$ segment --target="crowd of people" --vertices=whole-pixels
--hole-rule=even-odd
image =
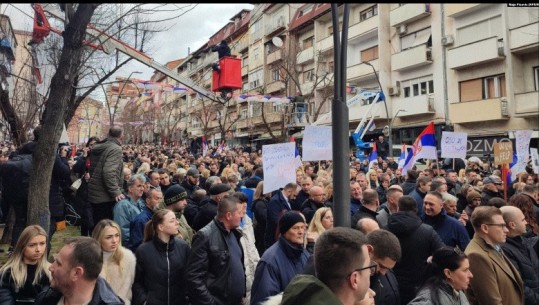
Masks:
[[[414,304],[539,304],[539,188],[537,174],[529,167],[512,183],[503,183],[499,169],[492,168],[475,157],[457,162],[444,162],[410,170],[403,176],[397,162],[387,154],[382,154],[376,163],[361,162],[350,156],[350,227],[334,228],[333,216],[339,203],[334,201],[331,162],[305,162],[296,170],[296,181],[270,193],[263,193],[264,175],[261,152],[247,152],[240,148],[210,148],[205,155],[184,146],[124,145],[121,128],[112,127],[106,139],[91,138],[71,159],[61,146],[55,165],[50,199],[73,206],[79,216],[80,237],[68,239],[51,264],[47,259],[47,251],[57,223],[67,216],[54,204],[50,204],[52,225],[49,233],[37,225],[26,226],[26,209],[20,208],[25,198],[13,195],[23,187],[24,171],[32,163],[19,156],[32,154],[32,141],[1,163],[3,211],[14,208],[15,220],[12,247],[9,260],[0,270],[0,304],[20,304],[26,300],[35,300],[36,304],[213,304],[226,305],[315,304]]]

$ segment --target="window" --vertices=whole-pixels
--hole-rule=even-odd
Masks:
[[[254,61],[257,61],[259,59],[260,55],[260,49],[261,48],[257,47],[255,49],[254,47],[253,53]]]
[[[412,97],[417,96],[424,95],[428,95],[434,93],[434,83],[430,76],[426,78],[423,78],[409,81],[405,81],[401,82],[403,89],[404,98]]]
[[[331,24],[328,28],[328,35],[331,35],[329,36],[333,35],[333,25]],[[340,21],[339,24],[339,32],[343,31],[342,30],[342,21]]]
[[[258,117],[262,115],[262,108],[264,104],[265,103],[254,103],[256,104],[251,104],[252,110],[253,115],[251,116]]]
[[[506,92],[505,75],[501,75],[491,76],[483,78],[464,81],[459,83],[460,102],[477,101],[477,100],[488,99],[496,98],[506,96]]]
[[[504,28],[505,28],[502,24],[502,20],[501,16],[496,16],[491,18],[457,29],[456,36],[458,39],[458,44],[461,45],[467,44],[487,38],[496,36],[500,38],[504,36]]]
[[[274,69],[274,71],[273,69],[271,73],[272,75],[272,81],[279,81],[280,79],[280,73],[279,69]]]
[[[262,85],[262,81],[261,81],[263,77],[263,70],[257,70],[257,71],[250,73],[248,77],[249,81],[249,89],[251,89],[251,90],[258,87]]]
[[[360,13],[360,22],[368,19],[377,15],[378,15],[377,6],[378,5],[375,5],[361,12]]]
[[[240,119],[244,119],[247,118],[248,110],[246,109],[242,109],[240,113]]]
[[[297,16],[302,16],[312,11],[312,10],[314,6],[314,4],[310,4],[308,5],[302,9],[301,8],[299,15]]]
[[[256,22],[250,27],[251,31],[251,37],[252,41],[255,41],[261,38],[262,38],[263,33],[262,28],[262,23],[260,20]]]
[[[368,62],[370,61],[378,58],[378,46],[374,46],[374,47],[369,48],[361,51],[360,54],[361,58],[361,62]]]
[[[312,70],[305,71],[303,74],[304,82],[309,82],[314,80],[314,69],[310,69]]]
[[[539,66],[537,67],[532,68],[534,69],[534,77],[535,87],[535,91],[539,91]]]
[[[308,38],[303,40],[302,45],[303,43],[303,48],[304,50],[313,46],[314,38],[314,36],[312,36]]]

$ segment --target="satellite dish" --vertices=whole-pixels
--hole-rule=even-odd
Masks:
[[[272,42],[275,46],[279,48],[283,46],[283,42],[282,39],[276,36],[272,38]]]

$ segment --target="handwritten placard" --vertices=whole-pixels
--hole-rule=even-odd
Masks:
[[[305,127],[304,133],[302,155],[302,161],[308,161],[332,160],[332,126],[309,126],[309,125]]]
[[[539,173],[539,156],[538,149],[536,148],[530,148],[530,150],[532,161],[532,166],[535,173]]]
[[[264,183],[263,192],[268,193],[283,187],[288,183],[292,182],[296,182],[295,163],[295,142],[286,143],[267,145],[262,145],[262,154],[264,177]]]
[[[510,164],[513,160],[513,151],[512,142],[498,142],[493,145],[494,151],[494,162],[497,167],[497,165]]]
[[[530,153],[530,141],[532,134],[533,130],[519,130],[515,132],[515,136],[516,140],[515,142],[516,146],[516,153],[519,158],[519,159],[528,160]]]
[[[467,133],[458,132],[454,132],[442,131],[441,152],[441,156],[444,158],[466,158],[467,146]]]

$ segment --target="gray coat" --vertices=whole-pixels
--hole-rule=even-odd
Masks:
[[[90,157],[90,179],[88,185],[88,202],[94,203],[114,202],[116,196],[122,194],[123,179],[122,174],[123,165],[122,150],[121,145],[118,140],[111,138],[107,138],[106,140],[96,143],[91,152]]]
[[[438,288],[439,293],[437,302],[434,301],[430,290],[427,288],[422,288],[414,299],[407,304],[409,305],[431,305],[435,304],[444,305],[470,305],[463,291],[458,291],[458,295],[449,285],[445,286],[444,287]]]

